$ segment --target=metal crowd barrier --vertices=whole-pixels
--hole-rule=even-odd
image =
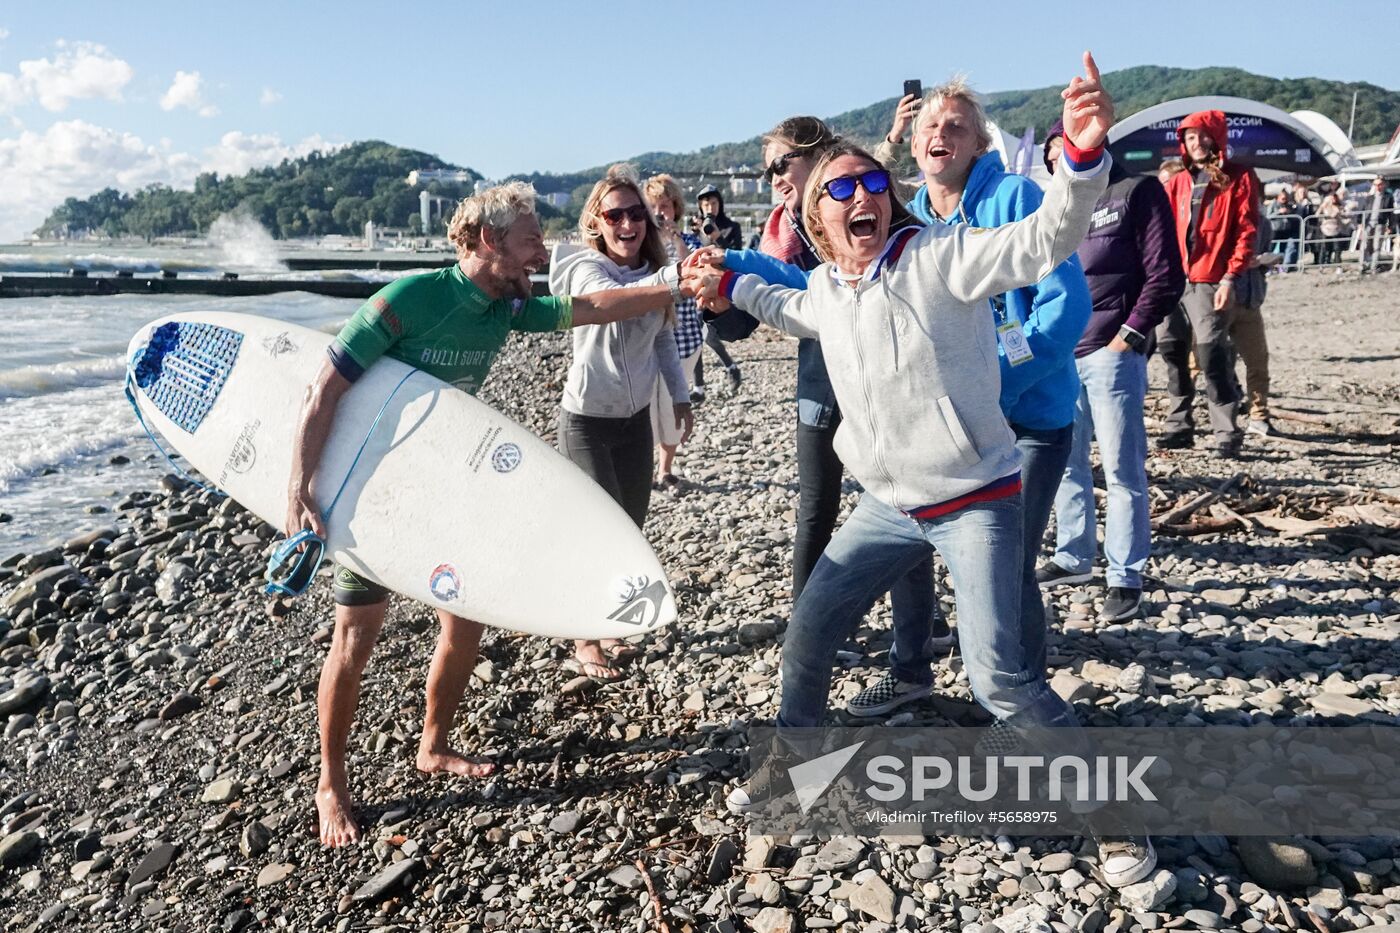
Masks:
[[[1288,215],[1293,222],[1294,235],[1275,233],[1273,251],[1285,257],[1277,268],[1284,272],[1331,268],[1337,270],[1352,269],[1371,272],[1396,271],[1400,266],[1400,208],[1391,208],[1377,214],[1365,209],[1347,211],[1335,218],[1324,217],[1316,213],[1303,217]],[[1324,223],[1332,230],[1324,232]],[[1267,218],[1266,223],[1278,218]]]

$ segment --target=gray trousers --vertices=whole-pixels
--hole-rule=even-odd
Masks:
[[[1195,389],[1188,356],[1194,346],[1197,362],[1206,377],[1209,416],[1215,445],[1237,446],[1242,436],[1237,426],[1237,411],[1241,393],[1234,371],[1234,349],[1230,339],[1230,329],[1238,310],[1236,305],[1217,312],[1213,304],[1217,285],[1205,283],[1188,283],[1180,304],[1157,329],[1158,349],[1167,368],[1167,387],[1169,406],[1166,422],[1166,434],[1192,433],[1194,429],[1192,411]]]

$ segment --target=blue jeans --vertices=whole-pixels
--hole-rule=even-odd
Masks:
[[[1272,252],[1276,254],[1282,254],[1284,257],[1279,270],[1286,272],[1298,266],[1299,242],[1295,237],[1291,239],[1275,240],[1272,246]]]
[[[1097,529],[1090,457],[1090,441],[1097,438],[1108,492],[1104,549],[1107,566],[1107,586],[1142,589],[1142,572],[1152,549],[1146,467],[1147,443],[1142,410],[1147,386],[1145,355],[1132,351],[1120,353],[1105,347],[1077,360],[1082,385],[1075,426],[1074,447],[1054,504],[1057,518],[1057,550],[1052,560],[1067,571],[1084,572],[1091,570],[1097,549]]]
[[[1046,627],[1043,598],[1035,578],[1036,564],[1056,493],[1072,448],[1074,425],[1048,429],[1034,429],[1012,424],[1022,461],[1022,495],[1023,517],[1022,572],[1020,613],[1023,645],[1034,667],[1044,670]],[[933,682],[932,666],[936,659],[927,645],[929,626],[920,634],[918,617],[913,611],[906,614],[896,612],[894,616],[894,640],[890,654],[891,671],[903,682],[924,684]],[[931,619],[940,620],[938,603],[933,601]]]
[[[993,715],[1019,728],[1077,726],[1070,707],[1048,687],[1043,666],[1037,667],[1024,645],[1020,609],[1023,576],[1021,503],[1018,497],[971,505],[951,514],[927,521],[914,519],[867,493],[825,550],[795,607],[782,652],[782,700],[777,724],[780,729],[820,726],[825,718],[835,657],[875,600],[936,548],[949,568],[957,602],[962,656],[974,697]]]

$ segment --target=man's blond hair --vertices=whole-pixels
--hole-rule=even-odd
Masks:
[[[536,214],[534,187],[526,182],[514,181],[488,188],[464,199],[456,209],[448,227],[448,238],[454,245],[460,258],[479,249],[483,229],[489,227],[498,235],[503,235],[521,216]]]
[[[979,147],[979,154],[990,150],[993,142],[985,110],[979,97],[970,84],[966,75],[960,73],[952,76],[948,81],[926,90],[917,120],[917,126],[921,126],[954,100],[961,101],[972,114],[972,125]]]

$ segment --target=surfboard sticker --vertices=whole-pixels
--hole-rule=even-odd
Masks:
[[[505,442],[496,447],[491,456],[492,467],[499,473],[509,473],[519,466],[523,458],[523,454],[519,446],[511,442]]]
[[[655,625],[659,619],[666,594],[665,583],[660,580],[651,581],[647,576],[625,577],[615,586],[622,604],[608,616],[609,620],[637,626],[644,629]]]
[[[461,591],[461,579],[455,567],[449,563],[443,563],[434,568],[429,579],[429,589],[435,597],[444,602],[451,602],[459,596]]]

